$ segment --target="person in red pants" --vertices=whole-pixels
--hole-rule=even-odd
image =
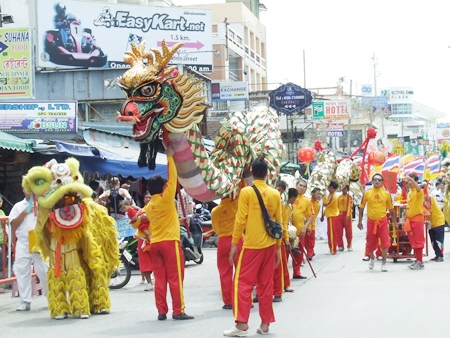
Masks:
[[[211,213],[212,228],[218,237],[217,252],[217,266],[219,273],[222,298],[224,304],[222,308],[225,309],[232,309],[232,305],[233,267],[236,267],[237,263],[237,259],[242,247],[242,237],[237,244],[237,254],[232,266],[229,262],[229,253],[231,249],[232,236],[236,213],[237,213],[238,199],[233,200],[229,197],[225,197],[221,199],[220,204],[213,209]]]
[[[297,229],[297,234],[299,238],[302,248],[305,248],[305,237],[307,230],[312,222],[314,218],[314,211],[311,204],[310,200],[304,196],[307,188],[307,182],[301,178],[296,184],[296,188],[298,192],[297,198],[293,204],[292,217],[292,223]],[[304,253],[299,250],[293,249],[292,254],[293,264],[292,262],[293,270],[293,279],[306,279],[306,277],[301,275],[300,267],[303,261],[303,257]]]
[[[325,208],[321,217],[321,221],[323,221],[325,215],[327,218],[327,225],[328,245],[330,250],[330,254],[335,255],[337,252],[337,250],[342,251],[344,250],[343,246],[342,235],[342,226],[340,222],[339,214],[338,201],[338,197],[335,193],[338,187],[338,182],[331,182],[328,187],[329,194],[323,198],[323,205]]]
[[[260,334],[268,334],[270,323],[275,322],[273,307],[273,276],[275,268],[280,263],[280,251],[281,239],[276,239],[270,236],[266,231],[261,208],[254,188],[249,186],[242,189],[240,193],[229,258],[230,264],[234,264],[235,256],[237,252],[237,245],[244,233],[243,247],[239,256],[233,283],[233,311],[235,324],[231,329],[223,331],[223,335],[233,337],[248,334],[248,323],[252,301],[251,295],[255,284],[257,288],[259,301],[259,312],[261,320],[260,326],[256,331]],[[257,158],[252,165],[253,184],[260,193],[270,218],[282,224],[281,198],[278,191],[268,186],[265,182],[268,170],[267,162],[262,158]]]
[[[424,225],[425,221],[424,216],[424,192],[418,183],[418,176],[414,174],[409,174],[405,179],[409,191],[407,197],[407,204],[408,206],[406,214],[406,218],[404,224],[404,229],[407,233],[411,248],[414,249],[414,253],[416,260],[408,267],[413,270],[419,270],[424,269],[423,258],[423,249],[425,244]]]
[[[352,231],[352,215],[353,201],[353,197],[348,194],[349,189],[349,185],[342,188],[342,194],[338,198],[338,203],[340,222],[343,231],[345,231],[345,235],[347,243],[347,250],[352,252],[352,240],[353,236]],[[339,241],[343,243],[342,235]]]
[[[185,306],[184,301],[183,287],[184,273],[184,262],[183,253],[180,242],[180,227],[179,216],[175,204],[174,198],[177,186],[177,172],[173,157],[173,149],[169,146],[166,150],[168,163],[168,181],[159,175],[151,176],[146,185],[152,197],[151,200],[144,209],[148,218],[151,222],[150,231],[151,240],[150,251],[152,259],[155,282],[155,300],[158,313],[158,320],[163,320],[167,319],[168,306],[167,303],[167,283],[169,286],[172,301],[172,318],[176,320],[182,320],[193,319],[194,317],[187,315],[184,311]]]
[[[306,253],[308,260],[312,260],[315,255],[314,246],[315,248],[315,241],[316,217],[320,209],[320,201],[322,197],[322,194],[319,188],[315,187],[311,192],[311,204],[315,215],[306,233],[305,238],[305,245]]]
[[[288,292],[293,292],[294,290],[290,288],[290,278],[288,266],[287,262],[291,249],[288,232],[288,224],[290,219],[291,211],[290,204],[294,203],[298,195],[298,191],[294,188],[290,188],[288,192],[288,199],[286,204],[282,206],[282,215],[283,239],[281,245],[281,264],[277,265],[275,269],[274,276],[274,283],[273,302],[278,302],[282,301],[283,291]],[[277,189],[280,193],[283,193],[287,186],[283,187],[277,182]]]

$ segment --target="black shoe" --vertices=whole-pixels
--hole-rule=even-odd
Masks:
[[[298,249],[292,249],[291,252],[294,253],[298,254],[302,254],[302,252]]]
[[[308,259],[310,262],[313,258],[314,257],[308,257]]]
[[[162,320],[160,321],[165,320],[167,319],[167,318],[166,314],[159,314],[158,316],[158,320]]]
[[[301,276],[293,276],[293,279],[306,279],[308,278],[303,276],[299,275]]]
[[[172,316],[173,319],[176,320],[187,320],[194,319],[194,317],[192,316],[190,316],[184,313],[181,314]]]
[[[224,304],[226,305],[223,305],[222,309],[232,309],[232,305],[228,304]]]
[[[253,299],[253,303],[258,303],[258,296],[255,296]]]
[[[431,258],[430,261],[436,261],[437,259],[437,257],[433,257],[435,258]]]
[[[436,262],[443,262],[444,261],[443,257],[437,257],[436,260]]]
[[[278,296],[274,296],[273,298],[273,302],[282,302],[282,297]]]

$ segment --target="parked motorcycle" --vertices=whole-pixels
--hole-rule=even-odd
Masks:
[[[209,247],[217,247],[218,243],[218,237],[214,230],[212,228],[212,221],[210,220],[206,220],[201,223],[201,225],[203,233],[203,240],[204,244],[207,244],[211,246]]]
[[[197,264],[201,264],[204,258],[202,250],[203,242],[203,233],[201,225],[204,219],[204,215],[200,210],[198,214],[196,209],[193,215],[189,216],[189,228],[194,245],[191,244],[188,238],[187,232],[182,226],[181,242],[184,255],[185,259],[185,262],[189,261],[193,261]]]
[[[126,249],[128,242],[125,238],[121,238],[119,242],[120,262],[119,266],[116,269],[111,276],[110,281],[110,289],[119,289],[125,286],[129,281],[131,277],[131,269],[130,264],[132,264],[132,256]]]

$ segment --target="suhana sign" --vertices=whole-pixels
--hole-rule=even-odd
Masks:
[[[29,28],[0,28],[0,100],[5,99],[33,98],[33,81],[34,75],[32,57],[31,33]]]

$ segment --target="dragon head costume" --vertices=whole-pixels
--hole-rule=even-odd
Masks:
[[[117,120],[134,123],[132,137],[141,144],[141,152],[138,162],[140,166],[148,165],[151,170],[155,166],[156,148],[155,144],[159,139],[160,132],[163,132],[165,143],[174,149],[174,159],[177,169],[179,182],[191,196],[200,201],[210,201],[219,197],[236,195],[241,187],[251,182],[250,166],[256,157],[263,156],[269,165],[269,181],[274,185],[286,149],[282,142],[278,117],[266,107],[258,107],[246,112],[231,113],[228,120],[224,121],[215,142],[216,146],[210,157],[206,151],[201,133],[197,125],[203,119],[203,113],[206,108],[204,90],[200,80],[193,75],[179,72],[176,66],[167,66],[172,57],[183,44],[177,44],[169,48],[163,40],[162,51],[155,49],[146,51],[144,42],[137,46],[132,44],[132,50],[125,53],[124,60],[132,66],[115,82],[127,93],[127,100],[122,104]]]
[[[73,158],[69,158],[63,163],[59,163],[54,159],[41,166],[32,167],[22,179],[22,185],[25,191],[31,195],[30,202],[37,204],[37,222],[35,230],[37,241],[35,250],[40,251],[44,258],[49,261],[48,280],[48,296],[49,308],[52,318],[61,319],[65,318],[69,315],[76,317],[86,318],[92,313],[109,313],[110,309],[109,289],[109,279],[118,263],[118,252],[117,233],[114,219],[108,216],[106,209],[93,201],[91,188],[83,183],[83,179],[79,169],[79,162]]]

